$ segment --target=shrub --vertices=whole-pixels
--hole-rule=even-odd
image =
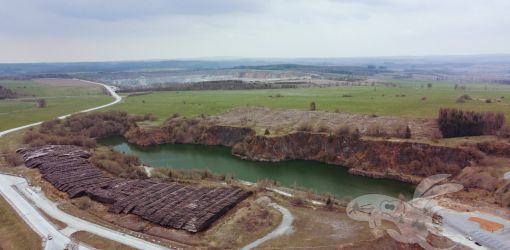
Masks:
[[[464,103],[465,101],[472,100],[472,99],[469,95],[465,94],[460,96],[459,96],[456,101],[456,102],[460,103]]]
[[[351,127],[350,127],[347,125],[342,125],[342,126],[335,130],[335,135],[343,137],[341,136],[347,136],[351,134]]]
[[[405,127],[400,124],[394,124],[392,128],[392,136],[399,138],[404,138],[405,134]]]
[[[313,129],[312,125],[311,124],[307,122],[305,122],[301,123],[297,128],[297,131],[307,132],[311,132]]]
[[[85,210],[91,207],[92,206],[92,202],[90,198],[88,196],[84,196],[73,200],[73,202],[79,209],[84,210]]]
[[[367,135],[372,136],[378,137],[382,137],[387,136],[387,133],[381,124],[377,123],[373,124],[371,124],[367,129]]]
[[[510,126],[508,125],[504,125],[497,133],[498,137],[503,138],[510,138]]]
[[[315,102],[311,102],[310,105],[310,111],[315,111],[316,109],[316,103]]]
[[[487,112],[481,112],[465,111],[458,109],[443,108],[439,110],[438,125],[444,138],[445,137],[476,136],[486,134],[492,134],[503,126],[505,122],[505,118],[503,113]]]
[[[148,177],[144,170],[140,165],[139,159],[135,156],[117,152],[110,148],[99,148],[95,153],[90,159],[91,163],[96,166],[106,171],[115,176],[126,178],[135,179],[144,179]]]
[[[411,132],[410,127],[408,126],[406,126],[405,135],[404,133],[404,138],[409,139],[410,139],[412,135]]]
[[[46,105],[46,100],[44,99],[38,99],[36,100],[37,106],[38,108],[42,108],[46,107],[47,103]]]
[[[266,128],[264,134],[264,135],[268,136],[266,135],[270,135],[270,132],[268,128]]]
[[[302,196],[297,194],[293,194],[293,197],[292,197],[290,202],[292,202],[290,203],[296,206],[303,206],[305,202],[305,200]]]
[[[320,124],[316,130],[316,132],[323,133],[327,133],[331,132],[331,130],[327,125],[321,124],[321,126]]]
[[[350,94],[343,94],[342,97],[352,97],[352,95]]]
[[[4,152],[4,158],[6,163],[10,166],[18,166],[22,164],[24,162],[22,157],[16,153],[14,152]]]
[[[357,127],[351,134],[352,139],[355,140],[360,140],[361,138],[361,133]]]

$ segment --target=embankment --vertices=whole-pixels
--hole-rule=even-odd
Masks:
[[[471,161],[475,160],[477,156],[459,148],[446,147],[414,142],[363,139],[353,134],[335,135],[323,133],[301,132],[296,132],[280,136],[264,136],[256,135],[252,129],[244,127],[234,127],[213,125],[207,126],[198,122],[194,124],[188,123],[184,126],[168,126],[146,128],[134,127],[123,135],[132,143],[144,146],[169,143],[190,143],[210,145],[221,145],[231,147],[233,155],[249,160],[268,161],[297,160],[313,160],[346,167],[353,174],[370,176],[376,178],[388,178],[413,183],[419,182],[422,177],[440,173],[458,174],[465,167],[471,165]]]

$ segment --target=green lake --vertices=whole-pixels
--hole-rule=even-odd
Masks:
[[[244,160],[231,155],[230,148],[221,146],[213,146],[186,144],[168,144],[143,147],[131,144],[121,137],[112,137],[98,141],[102,144],[112,146],[115,150],[138,156],[143,163],[152,167],[183,169],[208,169],[214,173],[231,175],[238,179],[253,182],[262,179],[269,179],[278,181],[282,186],[291,187],[296,186],[314,190],[320,193],[329,193],[338,197],[355,197],[360,195],[373,193],[389,195],[395,197],[402,193],[409,199],[413,192],[414,186],[394,180],[376,179],[348,174],[347,168],[313,161],[296,160],[277,162],[264,162]]]

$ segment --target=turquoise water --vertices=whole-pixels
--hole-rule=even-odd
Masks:
[[[113,146],[116,150],[138,156],[144,164],[154,167],[185,169],[208,169],[212,172],[234,176],[235,178],[252,182],[262,179],[269,179],[278,181],[283,186],[292,187],[296,186],[314,190],[320,193],[329,193],[338,197],[355,197],[360,195],[374,193],[395,196],[402,194],[409,198],[412,194],[414,186],[412,185],[392,180],[373,179],[367,177],[352,175],[348,173],[346,168],[313,161],[296,160],[277,162],[263,162],[243,160],[231,155],[230,148],[219,146],[213,146],[186,144],[168,144],[143,147],[128,143],[120,136],[100,140],[100,144]]]

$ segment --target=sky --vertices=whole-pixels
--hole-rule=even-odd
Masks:
[[[0,0],[0,62],[39,62],[94,61],[209,58],[289,58],[403,56],[486,54],[510,53],[510,1],[506,0],[138,0]]]

